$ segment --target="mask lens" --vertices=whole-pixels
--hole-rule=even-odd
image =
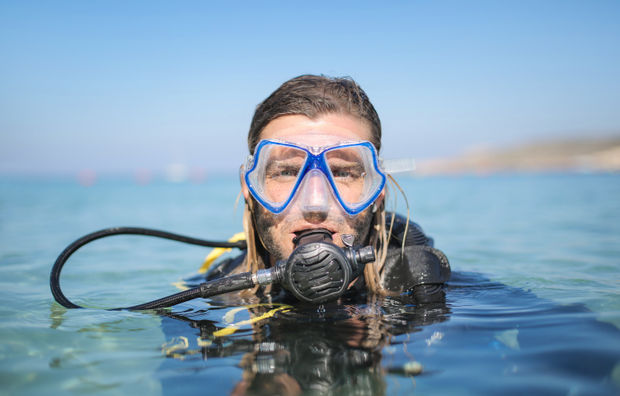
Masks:
[[[334,184],[341,201],[351,209],[355,210],[363,206],[368,206],[369,200],[374,199],[373,195],[383,187],[383,177],[377,170],[375,166],[374,154],[368,146],[362,145],[355,145],[346,147],[331,149],[325,153],[325,158]]]
[[[291,196],[294,189],[297,183],[302,169],[306,161],[307,153],[303,150],[291,146],[276,144],[266,144],[257,151],[255,159],[257,161],[254,167],[248,174],[248,180],[252,189],[260,198],[270,205],[277,207],[284,205]]]

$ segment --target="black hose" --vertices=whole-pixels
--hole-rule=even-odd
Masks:
[[[209,281],[201,284],[197,287],[184,291],[156,300],[146,303],[125,308],[117,308],[116,310],[126,309],[131,310],[142,310],[169,307],[192,299],[200,297],[204,298],[229,292],[246,289],[254,286],[250,272],[247,272]]]
[[[71,255],[81,247],[95,240],[114,235],[144,235],[168,239],[190,244],[209,247],[233,248],[246,249],[247,246],[245,241],[231,242],[211,241],[189,237],[181,235],[158,230],[136,227],[113,227],[88,234],[80,238],[66,247],[57,259],[52,268],[50,275],[50,288],[55,299],[58,303],[67,308],[83,308],[71,302],[62,292],[59,279],[61,271],[65,263]],[[194,288],[162,299],[154,301],[150,303],[142,304],[127,308],[117,308],[120,309],[149,309],[151,308],[137,308],[157,302],[163,304],[163,300],[168,301],[179,301],[168,305],[161,305],[159,307],[169,306],[201,296],[200,294],[194,297],[190,297]],[[238,284],[234,283],[230,285],[238,288]],[[200,289],[206,284],[202,284],[198,289]],[[251,285],[242,288],[251,287]],[[233,289],[232,291],[241,289]]]
[[[132,310],[140,310],[153,309],[167,307],[171,306],[196,298],[201,297],[200,292],[200,287],[189,289],[175,294],[146,303],[124,308],[117,308],[112,310],[121,310],[125,309]]]

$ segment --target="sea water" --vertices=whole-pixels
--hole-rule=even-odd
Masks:
[[[105,311],[109,308],[137,304],[177,292],[175,283],[194,275],[210,249],[145,237],[116,235],[85,246],[69,259],[61,276],[62,291],[74,302],[89,308],[68,310],[54,302],[49,287],[50,268],[64,247],[86,233],[113,226],[145,226],[207,239],[224,240],[241,230],[242,205],[234,207],[240,190],[236,176],[211,176],[201,183],[170,183],[156,180],[145,184],[122,178],[102,178],[87,187],[73,179],[1,178],[0,191],[0,394],[185,394],[192,392],[211,394],[543,394],[581,395],[620,394],[620,174],[514,174],[493,176],[398,178],[409,202],[411,218],[418,222],[450,259],[453,273],[444,304],[422,307],[397,298],[371,299],[362,303],[318,307],[240,306],[198,299],[164,312]],[[401,213],[407,213],[404,199],[398,196],[396,206]],[[390,192],[388,208],[398,194]]]

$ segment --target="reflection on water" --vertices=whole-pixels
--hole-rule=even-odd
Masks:
[[[226,327],[222,328],[215,321],[196,319],[196,311],[189,314],[169,313],[163,321],[163,328],[171,342],[164,346],[164,353],[182,364],[189,359],[201,359],[205,361],[232,356],[240,356],[238,365],[243,371],[239,380],[230,391],[231,394],[297,395],[301,393],[334,394],[343,392],[367,395],[377,395],[386,394],[385,371],[414,375],[420,372],[420,364],[413,360],[403,367],[382,368],[382,349],[389,347],[394,335],[416,332],[422,326],[447,320],[450,311],[444,303],[415,307],[405,298],[400,300],[388,298],[382,299],[364,297],[364,301],[346,301],[318,306],[289,306],[267,303],[247,306],[250,320],[257,319],[250,328],[243,331],[238,330],[229,335]],[[168,376],[163,380],[165,389],[176,389],[179,381],[187,382],[187,377],[172,378]],[[165,364],[164,368],[179,367],[179,364]]]
[[[579,305],[560,306],[525,291],[489,281],[478,274],[456,273],[446,293],[446,302],[415,306],[408,297],[386,298],[367,297],[319,306],[295,306],[266,302],[249,304],[231,301],[210,306],[179,306],[176,311],[166,313],[161,323],[168,342],[161,348],[167,358],[158,371],[165,394],[177,394],[207,387],[218,394],[251,395],[348,394],[367,395],[427,393],[439,389],[450,394],[479,394],[484,393],[521,394],[528,392],[551,394],[613,394],[617,393],[620,352],[620,334],[614,326],[596,321],[590,311]]]

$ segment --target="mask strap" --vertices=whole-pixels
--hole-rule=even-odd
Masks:
[[[384,159],[381,162],[381,167],[383,171],[387,174],[403,173],[408,172],[413,172],[416,168],[416,164],[414,158],[404,158],[400,159],[392,159],[388,160]]]

